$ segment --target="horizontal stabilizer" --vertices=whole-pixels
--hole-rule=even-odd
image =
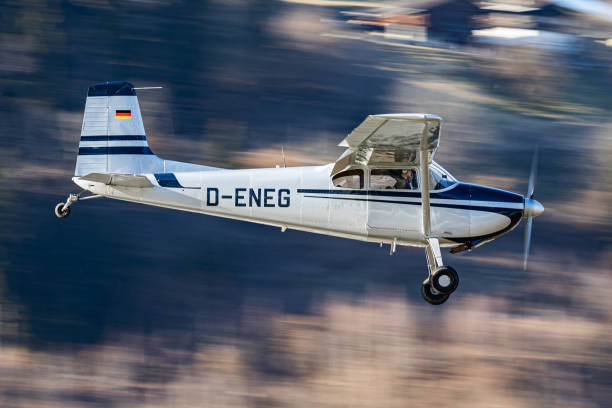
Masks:
[[[107,185],[115,186],[139,188],[148,188],[153,187],[153,184],[144,176],[125,174],[117,174],[95,173],[90,173],[82,177],[79,179],[95,182],[103,183]]]

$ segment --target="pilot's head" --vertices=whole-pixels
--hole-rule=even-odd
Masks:
[[[402,169],[401,172],[401,177],[405,179],[412,179],[412,171],[408,169]]]

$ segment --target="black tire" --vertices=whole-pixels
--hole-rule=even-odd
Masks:
[[[455,291],[457,287],[459,282],[459,278],[457,273],[452,267],[448,266],[442,266],[434,270],[430,278],[431,285],[435,291],[441,294],[449,295]]]
[[[428,280],[422,283],[421,293],[423,298],[429,303],[433,305],[439,305],[445,302],[449,297],[449,295],[434,293],[432,290]]]
[[[57,204],[55,208],[55,215],[59,218],[63,218],[67,217],[70,213],[70,207],[69,207],[62,211],[62,209],[65,204],[66,203],[61,202]]]

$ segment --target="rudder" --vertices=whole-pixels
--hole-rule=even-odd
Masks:
[[[83,176],[90,173],[107,173],[138,174],[157,170],[162,160],[153,154],[147,143],[146,136],[136,93],[132,84],[128,82],[115,81],[96,84],[89,87],[85,109],[78,155],[75,172],[75,176]]]

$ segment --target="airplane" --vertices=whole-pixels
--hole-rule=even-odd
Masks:
[[[334,163],[316,166],[245,169],[226,169],[162,159],[154,154],[148,144],[136,93],[138,89],[128,82],[115,81],[91,85],[88,90],[73,182],[83,189],[55,206],[55,215],[60,218],[67,218],[74,202],[103,197],[275,226],[284,231],[291,229],[390,245],[390,254],[396,253],[397,245],[420,247],[425,249],[428,274],[421,287],[422,297],[433,306],[444,303],[459,285],[458,273],[442,261],[441,248],[450,247],[450,253],[472,250],[509,232],[526,218],[523,269],[527,264],[533,219],[545,210],[534,197],[537,156],[534,152],[527,196],[485,186],[460,182],[433,159],[439,145],[441,118],[433,114],[411,113],[370,115],[338,145],[347,149]]]

